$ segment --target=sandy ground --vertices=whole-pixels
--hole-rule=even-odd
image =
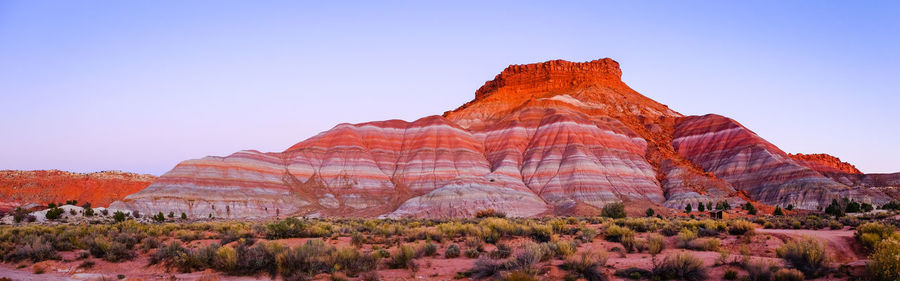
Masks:
[[[839,230],[807,230],[801,229],[797,230],[789,229],[756,229],[757,233],[768,234],[783,239],[794,239],[805,236],[812,237],[823,242],[835,263],[843,263],[859,261],[867,258],[859,244],[855,242],[854,233],[856,232],[847,228]]]

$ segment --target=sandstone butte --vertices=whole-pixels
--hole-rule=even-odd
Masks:
[[[137,174],[114,171],[107,171],[84,174],[53,170],[20,171],[8,170],[2,170],[0,176],[0,211],[29,203],[47,204],[76,200],[81,204],[88,201],[95,207],[105,207],[114,201],[123,199],[127,195],[132,194],[146,188],[156,177],[149,175]]]
[[[717,115],[685,116],[640,94],[622,82],[619,64],[610,58],[581,63],[559,60],[508,67],[476,91],[474,99],[454,110],[413,121],[392,120],[355,124],[341,124],[279,152],[241,151],[225,157],[209,157],[181,162],[146,188],[112,204],[112,208],[136,210],[147,213],[184,212],[194,217],[249,218],[294,215],[302,216],[463,218],[483,209],[494,209],[515,216],[594,214],[607,203],[624,202],[632,211],[661,206],[680,209],[689,203],[729,200],[734,206],[748,200],[767,205],[792,205],[801,209],[817,209],[837,198],[851,198],[880,205],[899,198],[900,174],[862,174],[851,165],[827,155],[789,155],[731,118]]]

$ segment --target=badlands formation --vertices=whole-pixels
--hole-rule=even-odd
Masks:
[[[624,201],[632,209],[662,206],[681,209],[687,203],[728,201],[735,205],[748,200],[769,205],[792,205],[801,209],[819,209],[835,198],[850,198],[879,205],[900,198],[900,174],[861,174],[855,167],[828,155],[787,154],[734,120],[719,115],[685,116],[636,92],[622,82],[619,64],[610,58],[581,63],[559,60],[509,67],[476,91],[474,99],[454,110],[413,121],[392,120],[355,124],[341,124],[279,152],[241,151],[225,157],[210,157],[184,161],[142,190],[112,204],[111,208],[153,213],[184,212],[193,217],[247,218],[285,216],[400,217],[467,217],[482,209],[494,209],[515,216],[594,214],[607,203]]]

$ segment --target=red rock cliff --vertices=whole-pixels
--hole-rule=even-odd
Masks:
[[[76,200],[80,203],[89,202],[95,207],[108,206],[111,202],[122,199],[126,196],[146,188],[156,177],[152,176],[114,171],[108,171],[84,174],[53,170],[21,171],[5,170],[0,172],[0,192],[5,202],[30,203],[38,203],[42,204],[64,202],[70,200]]]

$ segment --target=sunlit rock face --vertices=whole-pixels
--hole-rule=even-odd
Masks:
[[[474,99],[454,110],[410,122],[398,120],[339,125],[277,153],[242,151],[226,157],[210,157],[182,162],[145,189],[114,203],[112,207],[150,212],[184,212],[192,216],[245,218],[285,216],[400,217],[444,218],[473,216],[478,210],[493,209],[515,216],[593,214],[610,202],[628,202],[628,208],[665,207],[682,209],[686,203],[728,201],[736,204],[750,200],[775,205],[792,204],[799,208],[814,209],[836,197],[848,196],[869,202],[883,202],[897,197],[892,188],[899,183],[896,175],[864,175],[849,164],[824,156],[788,155],[731,119],[717,115],[684,116],[634,91],[621,81],[620,65],[609,58],[580,63],[559,60],[509,67],[476,91]]]
[[[0,172],[0,202],[11,207],[33,203],[39,204],[58,203],[73,200],[77,200],[79,204],[90,203],[96,207],[105,207],[115,200],[120,200],[126,196],[143,189],[149,185],[156,177],[149,175],[136,174],[116,171],[109,171],[90,173],[75,173],[56,170],[47,170],[25,171],[5,170]],[[0,210],[4,209],[1,205]]]

